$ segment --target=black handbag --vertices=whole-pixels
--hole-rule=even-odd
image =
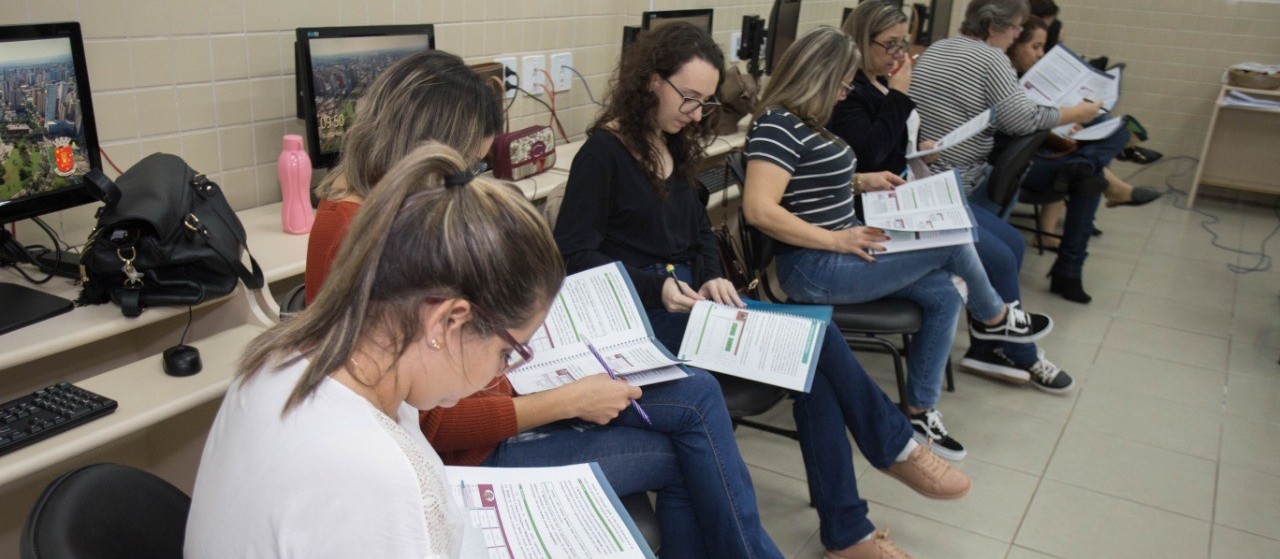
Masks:
[[[110,301],[120,304],[124,316],[138,316],[145,307],[160,305],[190,306],[228,294],[242,281],[251,289],[260,289],[265,283],[263,273],[256,260],[249,256],[250,269],[241,260],[242,251],[248,253],[244,229],[217,185],[192,169],[179,156],[157,153],[142,159],[118,178],[119,199],[99,209],[95,228],[90,234],[80,260],[83,289],[77,305],[100,304]]]

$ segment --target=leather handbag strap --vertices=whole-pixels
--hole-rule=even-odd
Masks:
[[[227,255],[218,243],[208,242],[210,247],[246,285],[249,289],[261,289],[265,284],[265,277],[258,263],[249,250],[246,239],[237,233],[235,228],[229,226],[232,222],[237,224],[238,220],[225,214],[221,204],[214,203],[210,198],[221,195],[219,186],[201,174],[196,176],[193,180],[193,186],[201,200],[208,204],[215,214],[231,232],[239,248],[249,255],[251,270],[244,265],[237,255]],[[183,225],[200,234],[207,239],[211,238],[208,229],[197,222],[187,221]],[[191,220],[195,215],[188,215],[186,219]]]

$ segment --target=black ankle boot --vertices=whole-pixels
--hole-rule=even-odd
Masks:
[[[1051,273],[1047,276],[1051,278],[1050,292],[1058,294],[1070,301],[1085,304],[1090,303],[1092,299],[1090,295],[1084,291],[1081,278],[1072,278]]]

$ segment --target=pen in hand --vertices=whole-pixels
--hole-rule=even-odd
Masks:
[[[606,373],[614,380],[619,380],[617,375],[607,363],[591,342],[583,339],[589,351],[601,365]],[[630,400],[630,404],[644,421],[648,425],[652,426],[652,422],[647,414],[635,400]]]

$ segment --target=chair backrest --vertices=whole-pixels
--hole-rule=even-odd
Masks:
[[[767,275],[768,268],[773,261],[775,244],[773,239],[749,224],[740,205],[738,211],[739,240],[748,270],[749,280],[758,281],[758,291],[765,298],[775,301],[781,301],[786,297],[773,293]],[[726,156],[726,165],[745,193],[745,155],[740,151],[733,151]]]
[[[65,474],[54,481],[44,490],[30,514],[19,545],[22,559],[141,559],[181,557],[187,519],[191,500],[185,493],[157,476],[134,468],[117,464],[101,463],[83,467]]]
[[[1002,211],[1001,215],[1005,215],[1016,201],[1018,189],[1035,153],[1048,135],[1050,130],[1042,130],[1025,135],[1014,137],[1005,142],[1003,148],[995,157],[992,163],[992,170],[988,179],[988,196]]]

